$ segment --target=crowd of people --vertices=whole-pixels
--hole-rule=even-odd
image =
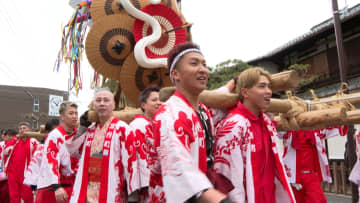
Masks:
[[[3,140],[0,144],[1,161],[0,192],[1,202],[27,203],[36,202],[101,202],[180,203],[184,202],[219,203],[256,203],[327,202],[320,184],[321,181],[331,181],[329,166],[322,140],[334,136],[347,134],[347,127],[340,126],[317,130],[303,130],[283,132],[277,132],[276,124],[271,115],[266,113],[272,95],[270,74],[262,68],[249,68],[217,91],[231,92],[237,90],[240,98],[238,104],[233,109],[210,109],[199,101],[199,95],[206,87],[209,76],[209,72],[203,55],[197,45],[189,42],[175,46],[168,55],[169,74],[177,90],[164,104],[159,100],[159,87],[151,86],[146,88],[138,98],[143,114],[135,116],[130,125],[114,117],[115,102],[112,92],[105,88],[97,89],[92,102],[98,121],[91,123],[88,118],[88,111],[81,115],[78,123],[77,104],[65,100],[59,107],[60,120],[50,120],[46,126],[48,133],[43,143],[23,135],[32,129],[29,123],[21,122],[16,130],[1,131]],[[360,181],[358,173],[353,171],[353,181]],[[280,146],[280,139],[284,140],[284,151]]]

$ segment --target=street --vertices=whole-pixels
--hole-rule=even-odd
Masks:
[[[328,203],[349,203],[353,202],[351,200],[351,196],[338,195],[333,193],[325,193],[327,200]]]

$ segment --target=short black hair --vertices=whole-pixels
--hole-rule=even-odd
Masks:
[[[58,126],[60,122],[59,123],[59,119],[54,118],[49,120],[48,120],[45,125],[45,130],[49,132],[53,130],[54,128]]]
[[[149,97],[152,91],[153,92],[160,92],[160,88],[159,87],[155,85],[152,85],[146,88],[140,93],[139,99],[139,103],[141,106],[141,103],[146,102],[146,101]],[[141,108],[143,112],[145,110]]]
[[[7,130],[6,131],[5,135],[8,136],[14,136],[19,133],[15,130],[13,129],[9,129]]]
[[[170,68],[176,56],[182,52],[183,51],[187,49],[195,48],[196,49],[200,49],[200,47],[196,44],[192,42],[185,42],[180,44],[179,44],[174,47],[169,51],[167,59],[167,63],[169,71],[170,71]]]

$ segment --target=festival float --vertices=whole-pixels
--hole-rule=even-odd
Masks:
[[[101,83],[100,74],[103,82],[106,78],[117,81],[118,86],[114,94],[117,102],[119,102],[119,95],[124,94],[126,98],[133,106],[138,107],[138,97],[141,91],[150,85],[156,85],[162,88],[160,94],[161,100],[165,101],[171,96],[175,89],[171,83],[167,67],[167,55],[172,48],[178,44],[192,40],[190,30],[192,23],[188,23],[179,9],[181,2],[177,0],[89,0],[84,1],[70,0],[69,5],[74,8],[74,13],[63,29],[61,47],[53,69],[58,70],[62,62],[70,64],[72,87],[76,93],[82,88],[80,62],[85,50],[86,56],[94,71],[92,87],[99,87]],[[360,94],[345,94],[346,84],[343,84],[336,95],[330,98],[319,99],[313,92],[313,100],[304,100],[295,96],[289,91],[284,99],[271,99],[271,104],[268,112],[274,113],[278,130],[317,129],[337,125],[360,123],[360,111],[353,106],[360,103]],[[230,108],[235,106],[239,99],[240,89],[236,88],[233,93],[221,93],[214,90],[206,90],[201,93],[200,98],[201,102],[212,108]],[[280,92],[298,87],[301,79],[306,73],[302,70],[291,70],[272,75],[272,92]],[[114,115],[127,123],[131,122],[136,114],[143,113],[137,108],[124,108],[127,110],[115,111]],[[90,103],[89,121],[97,121],[96,115]]]

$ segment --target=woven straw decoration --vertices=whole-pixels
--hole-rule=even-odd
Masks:
[[[142,90],[151,85],[156,85],[160,87],[164,87],[171,86],[172,84],[169,77],[168,70],[163,68],[151,69],[146,69],[141,67],[137,64],[133,53],[128,56],[123,65],[120,75],[120,84],[125,95],[130,101],[138,105],[139,105],[138,99],[140,94]]]
[[[127,12],[121,7],[117,4],[121,1],[117,0],[93,0],[92,3],[90,11],[91,12],[91,16],[94,22],[98,21],[97,20],[103,18],[101,17],[117,14],[126,14]],[[131,0],[132,5],[136,8],[140,10],[150,3],[148,0]]]
[[[116,15],[106,16],[100,19],[94,23],[86,39],[86,54],[89,61],[92,66],[96,71],[104,76],[115,80],[119,80],[120,70],[123,63],[125,59],[133,50],[135,43],[132,32],[132,26],[134,21],[131,17],[126,14],[118,14]]]

